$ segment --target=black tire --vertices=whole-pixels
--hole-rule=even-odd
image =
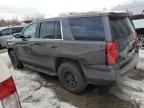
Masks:
[[[10,56],[11,62],[14,68],[15,69],[19,69],[23,67],[23,65],[19,59],[18,58],[15,52],[13,50],[9,52],[11,53],[9,54]]]
[[[65,89],[73,93],[77,93],[76,94],[80,93],[86,89],[87,85],[88,85],[86,80],[82,72],[82,70],[79,65],[75,62],[65,62],[61,64],[58,71],[58,76],[60,81]]]

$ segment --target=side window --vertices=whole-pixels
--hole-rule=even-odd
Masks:
[[[12,30],[13,29],[9,28],[7,29],[6,29],[2,31],[1,32],[1,36],[11,35],[12,34]]]
[[[69,21],[72,33],[75,40],[83,40],[90,41],[88,40],[93,41],[104,41],[105,37],[104,29],[102,19],[101,17],[97,17],[93,16],[95,17],[86,17],[74,18],[70,18]]]
[[[60,21],[56,21],[55,23],[54,34],[54,39],[61,39],[61,32],[60,25]]]
[[[47,39],[61,39],[61,34],[60,25],[60,21],[45,21],[47,22],[43,22],[41,23],[40,32],[40,38]]]
[[[54,29],[55,21],[46,21],[48,22],[43,22],[41,23],[40,32],[40,38],[49,39],[53,39]]]
[[[25,37],[31,36],[31,38],[35,38],[36,36],[37,24],[35,23],[30,25],[24,30],[23,35]]]

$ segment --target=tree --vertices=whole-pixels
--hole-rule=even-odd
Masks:
[[[30,21],[28,20],[32,21],[33,20],[44,19],[44,15],[39,13],[36,13],[32,15],[26,15],[24,18],[24,20],[27,20]]]
[[[20,25],[21,24],[20,20],[19,22],[17,18],[13,18],[15,19],[8,20],[0,19],[0,27],[7,26],[13,26]]]

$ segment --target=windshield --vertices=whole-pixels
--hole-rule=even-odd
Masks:
[[[130,19],[128,18],[130,17],[111,17],[109,18],[110,20],[110,25],[113,39],[115,40],[119,40],[118,39],[127,37],[132,36],[132,35],[134,32],[134,28]]]

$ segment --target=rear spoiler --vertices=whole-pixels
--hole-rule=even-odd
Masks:
[[[115,12],[111,12],[111,14],[110,12],[108,16],[113,17],[119,17],[126,16],[130,16],[132,15],[128,12],[121,12],[117,13]]]

